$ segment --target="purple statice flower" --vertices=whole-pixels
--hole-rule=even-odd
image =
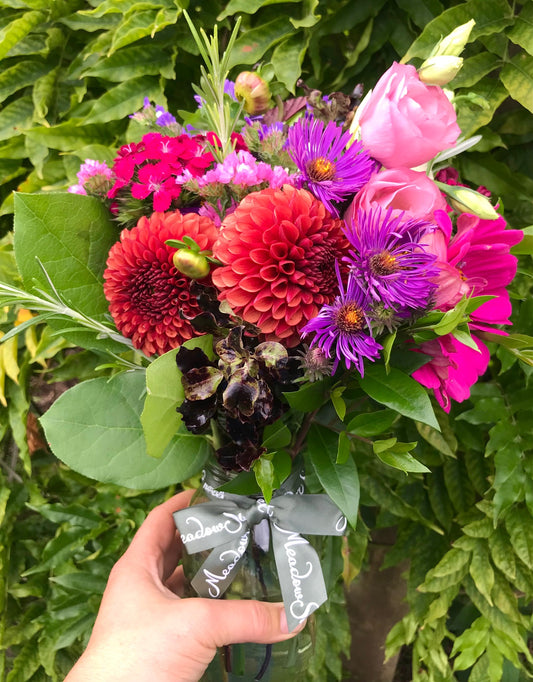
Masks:
[[[235,82],[228,79],[225,79],[224,88],[224,93],[228,95],[232,100],[237,101],[239,101],[238,100],[235,94]]]
[[[379,207],[368,211],[358,210],[356,220],[347,220],[345,233],[352,247],[345,259],[349,266],[354,279],[367,290],[372,300],[392,309],[400,314],[408,309],[425,309],[436,289],[436,285],[433,280],[439,274],[435,264],[436,257],[428,252],[420,242],[422,238],[433,226],[429,222],[415,218],[404,219],[404,213],[394,216],[392,208],[385,211]]]
[[[367,294],[354,277],[349,275],[345,291],[338,263],[335,264],[340,294],[335,299],[333,303],[324,305],[317,316],[308,322],[301,330],[301,336],[314,333],[314,338],[311,343],[311,348],[318,346],[328,358],[334,357],[332,372],[334,374],[340,362],[344,362],[347,369],[351,368],[352,362],[362,377],[364,374],[364,358],[373,361],[378,358],[382,346],[372,338],[369,318],[370,308],[370,302]]]
[[[349,132],[345,132],[332,120],[327,125],[322,121],[307,115],[288,129],[287,150],[300,172],[302,182],[307,183],[308,188],[318,199],[322,201],[333,215],[338,216],[338,212],[333,203],[342,201],[355,193],[364,186],[376,169],[375,163],[359,142],[349,145],[352,137]]]

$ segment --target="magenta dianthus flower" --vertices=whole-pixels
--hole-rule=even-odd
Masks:
[[[353,363],[361,376],[364,376],[364,358],[374,361],[383,347],[371,337],[369,316],[370,310],[370,303],[367,293],[362,289],[353,276],[349,276],[345,291],[337,261],[335,265],[340,294],[335,299],[333,303],[323,305],[318,315],[307,323],[301,330],[301,335],[315,334],[310,347],[318,346],[328,358],[334,357],[332,372],[334,374],[340,362],[344,362],[348,370]]]
[[[375,163],[359,142],[354,142],[350,147],[351,136],[349,132],[343,132],[341,127],[331,120],[326,126],[323,122],[308,115],[289,128],[287,142],[287,151],[300,171],[300,179],[317,198],[322,201],[333,215],[339,216],[333,202],[340,202],[351,196],[363,187],[377,168]]]
[[[430,223],[416,219],[404,220],[403,213],[393,218],[393,209],[388,209],[386,213],[380,208],[367,211],[360,210],[357,215],[357,221],[347,221],[346,235],[353,248],[344,260],[349,264],[353,276],[360,286],[368,290],[370,298],[400,313],[404,312],[408,309],[422,309],[427,306],[436,288],[434,280],[439,271],[435,266],[436,256],[428,252],[420,242],[425,233],[432,227]]]

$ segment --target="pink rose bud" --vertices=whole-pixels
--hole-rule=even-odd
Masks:
[[[186,249],[178,249],[173,256],[173,263],[178,271],[192,279],[203,279],[209,274],[210,270],[209,261],[202,255]]]
[[[360,138],[364,146],[374,158],[388,168],[395,167],[416,167],[429,161],[438,153],[453,146],[461,132],[457,123],[455,110],[441,88],[422,83],[414,66],[394,63],[380,79],[371,94],[362,104],[356,117],[360,130]]]
[[[395,213],[405,212],[405,219],[415,218],[421,220],[433,220],[434,210],[446,210],[446,202],[440,190],[436,185],[425,173],[404,168],[396,168],[382,171],[372,176],[365,186],[357,194],[348,210],[348,214],[355,220],[359,209],[367,211],[377,206],[386,209],[392,208]]]
[[[237,76],[235,83],[235,95],[238,100],[244,100],[244,108],[246,112],[252,115],[260,114],[268,109],[270,98],[270,93],[268,85],[256,72],[244,71]]]

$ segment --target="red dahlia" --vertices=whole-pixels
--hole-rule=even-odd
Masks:
[[[104,292],[109,304],[110,312],[119,331],[127,338],[131,338],[135,347],[143,351],[147,356],[164,353],[196,335],[189,322],[180,316],[180,310],[191,318],[200,310],[196,298],[190,294],[189,288],[192,280],[177,271],[171,258],[177,249],[165,245],[167,239],[181,239],[186,235],[191,236],[202,250],[212,248],[218,233],[214,223],[209,219],[193,213],[183,215],[178,211],[170,213],[154,213],[150,218],[142,217],[134,228],[122,231],[120,239],[110,250],[104,275]]]
[[[259,327],[269,340],[283,339],[289,347],[299,343],[299,330],[308,321],[317,315],[322,305],[333,301],[338,292],[335,264],[347,251],[348,243],[341,229],[342,221],[333,218],[322,203],[306,190],[285,185],[282,189],[267,189],[253,193],[244,198],[234,213],[225,218],[213,253],[224,265],[213,272],[213,281],[221,292],[220,299],[228,302],[237,315]]]

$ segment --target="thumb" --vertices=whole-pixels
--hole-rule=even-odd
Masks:
[[[218,647],[229,644],[246,642],[267,643],[274,643],[291,638],[303,629],[305,625],[305,621],[289,633],[285,611],[283,603],[270,603],[251,600],[226,600],[190,599],[196,602],[204,602],[202,623],[198,623],[203,629],[203,638],[206,645],[213,645]]]

